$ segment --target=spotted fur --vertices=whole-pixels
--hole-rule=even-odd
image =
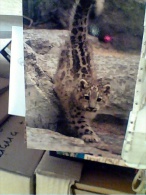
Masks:
[[[66,116],[70,130],[76,132],[77,135],[86,142],[98,142],[100,139],[93,130],[90,124],[90,119],[86,115],[87,112],[92,113],[96,113],[97,110],[101,109],[106,106],[110,92],[110,88],[109,84],[103,84],[102,80],[96,78],[97,74],[95,73],[95,69],[91,59],[92,59],[90,48],[87,38],[87,31],[88,17],[91,6],[96,2],[93,0],[80,0],[76,8],[71,28],[70,36],[70,40],[66,43],[65,48],[62,52],[60,58],[58,68],[54,79],[55,83],[54,85],[54,89],[57,94]]]

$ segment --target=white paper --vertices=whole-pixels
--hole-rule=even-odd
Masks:
[[[146,53],[146,11],[145,9],[144,29],[142,45],[141,54],[139,63],[139,67],[137,77],[134,99],[133,104],[133,108],[130,114],[127,128],[124,142],[122,152],[122,157],[128,167],[129,166],[138,169],[146,169],[146,57],[145,59]]]
[[[0,15],[18,15],[22,16],[22,0],[0,0]]]
[[[24,71],[24,60],[23,41],[23,27],[13,26],[12,29],[12,34],[11,53],[10,72],[10,76],[9,95],[9,108],[8,113],[12,115],[23,116],[25,116],[25,90]]]
[[[11,39],[0,39],[0,50],[1,50],[9,43]]]

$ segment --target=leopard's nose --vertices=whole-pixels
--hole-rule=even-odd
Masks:
[[[90,111],[96,111],[96,108],[92,107],[89,107]]]

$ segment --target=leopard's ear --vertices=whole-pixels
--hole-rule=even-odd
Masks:
[[[86,80],[82,79],[80,81],[80,89],[84,89],[88,87],[88,84]]]
[[[110,84],[107,84],[103,86],[103,92],[104,94],[109,95],[110,93]]]

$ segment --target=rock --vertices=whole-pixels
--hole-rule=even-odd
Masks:
[[[27,45],[25,45],[25,65],[26,95],[26,125],[30,127],[41,128],[50,129],[55,130],[58,119],[58,114],[59,112],[57,104],[55,102],[55,98],[53,92],[53,85],[49,76],[49,75],[45,74],[45,72],[41,67],[39,63],[43,62],[41,61],[40,61],[37,55],[32,49],[32,48]]]
[[[55,130],[56,128],[58,112],[59,112],[55,105],[53,103],[52,94],[49,95],[49,98],[46,97],[39,87],[37,87],[37,85],[30,77],[30,75],[26,75],[26,83],[27,81],[26,90],[26,126],[38,128],[50,129]]]
[[[117,156],[116,149],[118,148],[114,147],[114,150],[112,154],[108,152],[110,146],[103,143],[98,143],[98,148],[93,144],[87,146],[87,144],[82,140],[78,138],[63,136],[65,135],[60,134],[57,132],[55,132],[48,130],[37,128],[33,128],[27,127],[27,135],[28,139],[27,142],[27,146],[28,148],[45,150],[60,151],[60,150],[63,151],[78,153],[88,153],[88,154],[92,153],[97,156],[99,155],[102,156],[106,155],[106,157],[108,157],[118,159],[120,160],[120,156]],[[103,151],[101,150],[104,149]]]

